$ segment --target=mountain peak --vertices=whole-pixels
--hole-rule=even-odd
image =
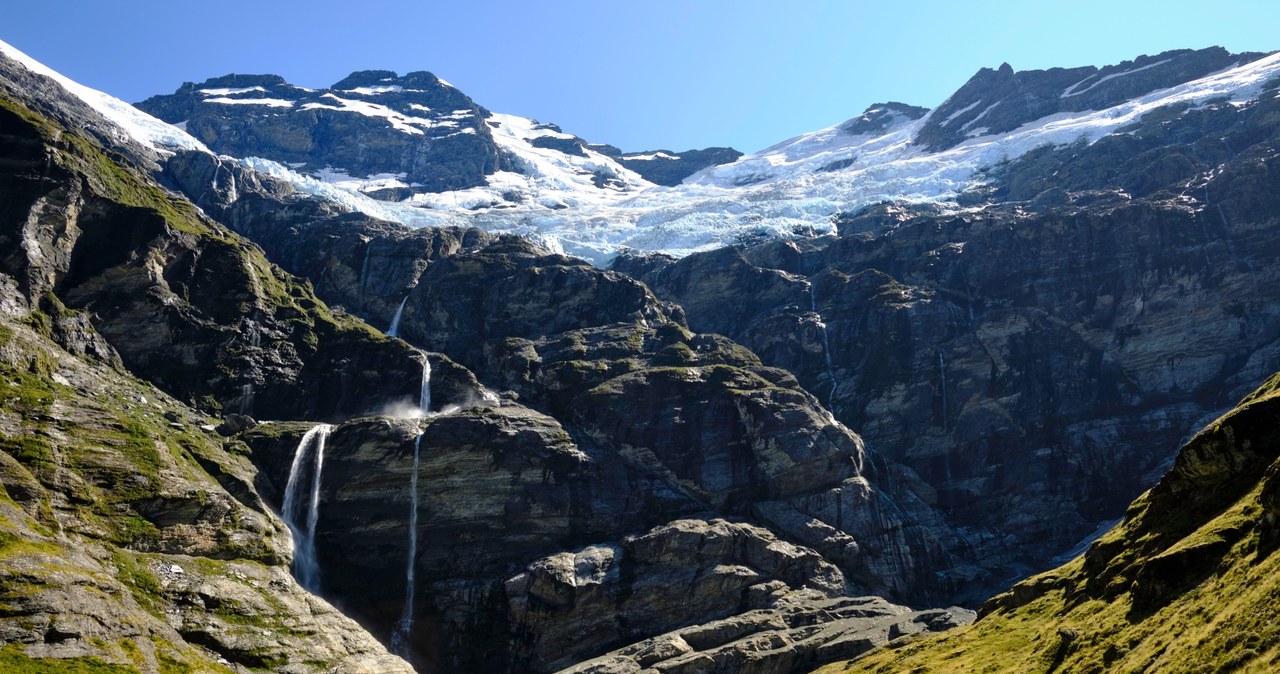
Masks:
[[[331,86],[330,90],[347,91],[365,87],[390,86],[398,86],[423,89],[429,89],[449,85],[429,71],[413,71],[401,76],[391,70],[364,70],[354,72]]]

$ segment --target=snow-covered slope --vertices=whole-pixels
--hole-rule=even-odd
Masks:
[[[239,158],[240,163],[289,181],[300,189],[373,216],[419,226],[465,225],[529,235],[564,251],[602,264],[625,248],[683,254],[729,244],[745,235],[790,235],[833,231],[834,216],[887,200],[940,204],[954,208],[957,195],[981,185],[983,169],[1043,145],[1093,142],[1109,134],[1120,133],[1151,111],[1168,106],[1193,107],[1225,102],[1240,106],[1261,95],[1276,95],[1263,87],[1280,76],[1280,54],[1274,54],[1099,109],[1059,113],[1032,120],[1004,133],[987,135],[974,105],[959,106],[949,117],[969,114],[962,143],[936,152],[915,141],[922,128],[944,126],[952,120],[932,120],[934,113],[899,104],[876,105],[861,116],[702,171],[673,187],[656,186],[557,127],[515,116],[489,113],[478,107],[467,128],[479,130],[477,116],[509,165],[484,176],[482,183],[459,189],[413,193],[402,201],[375,200],[366,192],[408,186],[396,172],[354,177],[340,167],[322,167],[304,175],[302,162],[287,163],[252,157]],[[69,81],[1,42],[0,50],[38,72],[54,77],[134,138],[158,149],[204,149],[194,138],[107,95]],[[427,125],[388,116],[409,114],[379,102],[379,97],[404,95],[400,84],[341,88],[346,99],[363,103],[341,107],[412,126],[419,132],[441,124],[434,116]],[[259,87],[199,90],[203,98],[288,100]],[[275,102],[262,105],[238,104],[233,106],[278,111],[285,106]],[[1060,96],[1075,96],[1083,87],[1065,87]],[[1122,79],[1127,71],[1116,71],[1108,81]],[[461,126],[435,131],[458,133]],[[1099,77],[1085,86],[1104,84]]]
[[[158,151],[166,152],[178,149],[207,150],[202,143],[180,129],[156,119],[138,110],[131,105],[109,95],[82,85],[67,78],[4,42],[0,40],[0,53],[20,63],[30,71],[53,79],[69,92],[83,101],[119,127],[130,137]]]
[[[520,232],[558,241],[565,251],[602,263],[624,248],[663,251],[679,255],[725,245],[744,235],[807,233],[833,231],[833,216],[888,200],[939,204],[954,208],[957,195],[982,185],[981,170],[1041,146],[1095,141],[1109,134],[1120,133],[1152,111],[1167,106],[1200,106],[1225,100],[1240,106],[1262,94],[1263,85],[1280,76],[1280,54],[1275,54],[1198,79],[1155,91],[1104,109],[1059,113],[1037,119],[1006,133],[984,135],[981,123],[969,124],[965,141],[944,151],[931,151],[915,142],[919,130],[929,124],[933,113],[894,104],[873,107],[860,117],[786,141],[767,149],[697,173],[678,186],[612,192],[588,191],[588,199],[572,179],[529,181],[527,175],[475,189],[416,197],[410,204],[429,208],[437,217],[460,207],[475,209],[465,216],[466,222],[488,229]],[[495,115],[504,129],[527,129],[528,120]],[[514,187],[531,196],[521,201],[502,201],[498,194]],[[556,171],[579,170],[556,156]],[[548,161],[557,151],[544,149],[535,161]],[[506,146],[527,156],[535,149]],[[495,137],[506,138],[509,131],[495,130]]]

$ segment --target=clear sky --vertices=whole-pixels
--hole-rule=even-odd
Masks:
[[[300,86],[324,87],[359,69],[430,70],[489,109],[553,122],[592,142],[608,142],[629,151],[730,145],[747,152],[855,116],[872,104],[890,99],[933,108],[980,68],[1009,63],[1016,69],[1109,64],[1169,49],[1221,45],[1232,51],[1280,50],[1280,0],[1155,1],[821,0],[471,0],[466,2],[350,0],[220,0],[204,3],[169,0],[0,0],[0,38],[75,80],[131,102],[225,73],[275,73]]]

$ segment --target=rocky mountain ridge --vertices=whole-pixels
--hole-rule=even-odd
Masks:
[[[728,147],[672,153],[664,150],[625,153],[613,146],[591,144],[552,125],[492,113],[452,86],[426,71],[398,75],[388,70],[357,71],[326,89],[314,90],[295,86],[276,75],[229,75],[180,86],[173,94],[155,96],[136,104],[141,110],[181,128],[221,155],[266,157],[311,175],[352,182],[357,190],[378,199],[401,201],[417,193],[454,191],[499,184],[498,172],[537,175],[536,150],[550,150],[566,159],[579,158],[575,165],[590,174],[594,189],[638,189],[652,184],[673,185],[705,166],[736,160],[742,154]],[[494,131],[514,126],[521,138]]]
[[[497,112],[485,120],[494,141],[519,159],[513,171],[496,171],[475,187],[417,194],[398,176],[311,165],[308,169],[320,182],[283,164],[302,160],[263,147],[259,157],[240,156],[240,164],[284,179],[300,190],[343,201],[347,209],[414,226],[468,226],[532,236],[552,248],[606,265],[617,254],[635,249],[685,255],[741,242],[744,237],[793,237],[835,232],[841,215],[887,201],[937,205],[954,212],[984,201],[996,167],[1049,146],[1124,140],[1129,128],[1182,107],[1197,109],[1227,101],[1240,106],[1265,96],[1280,73],[1280,55],[1230,54],[1219,48],[1167,52],[1108,67],[1014,72],[1011,68],[981,72],[934,111],[898,103],[877,104],[853,119],[702,170],[671,187],[652,185],[631,170],[677,165],[670,153],[652,152],[616,160],[612,148],[588,144],[552,126]],[[265,115],[283,121],[301,113],[273,106],[256,91],[236,95],[265,104],[203,104],[204,115]],[[377,96],[401,96],[387,86],[369,88],[370,100],[360,101],[365,123],[393,129],[387,116],[405,114],[377,104]],[[309,135],[313,128],[301,118],[291,133]],[[417,136],[401,134],[411,145]]]

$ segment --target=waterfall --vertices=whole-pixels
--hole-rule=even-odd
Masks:
[[[240,414],[245,415],[250,415],[252,411],[254,402],[254,389],[252,383],[244,383],[241,388]]]
[[[409,661],[409,642],[412,632],[414,617],[414,602],[416,590],[416,564],[418,517],[418,478],[422,433],[414,441],[413,470],[410,481],[410,507],[408,531],[408,548],[406,572],[406,594],[401,616],[395,625],[391,638],[390,651]]]
[[[298,582],[307,590],[317,592],[319,588],[319,568],[315,543],[315,535],[318,518],[319,496],[326,440],[334,427],[327,424],[318,424],[305,433],[297,446],[291,465],[281,509],[281,514],[292,535],[294,552],[293,573]],[[305,524],[301,519],[300,493],[308,450],[312,448],[311,483],[308,491]]]
[[[407,294],[399,305],[395,313],[391,324],[386,334],[391,337],[398,337],[398,330],[403,310],[408,298]]]
[[[940,382],[940,389],[942,420],[943,431],[944,435],[948,432],[949,425],[948,420],[948,406],[945,367],[945,360],[942,352],[939,348],[937,351]],[[944,455],[944,466],[946,479],[946,483],[949,487],[953,481],[951,461],[951,455],[949,446]]]
[[[937,351],[940,379],[940,391],[943,432],[946,433],[948,429],[947,390],[946,386],[945,365],[944,356],[940,349]]]
[[[827,327],[816,307],[816,301],[813,284],[809,282],[808,287],[811,303],[811,312],[817,316],[817,323],[820,330],[820,338],[822,343],[827,375],[831,383],[831,387],[828,394],[827,405],[828,410],[833,410],[834,397],[838,386],[838,381],[835,375],[828,334]]]
[[[420,386],[420,390],[419,409],[423,417],[430,413],[431,392],[430,390],[431,368],[427,355],[422,352],[423,361],[422,374]]]
[[[373,245],[373,240],[371,239],[366,246],[366,248],[360,272],[359,280],[361,293],[363,293],[367,284],[367,278],[370,256]]]

